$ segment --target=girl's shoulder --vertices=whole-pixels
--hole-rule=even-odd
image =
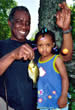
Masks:
[[[64,63],[63,60],[62,56],[60,55],[56,55],[55,60],[55,64],[60,65],[63,63]]]
[[[54,56],[54,60],[55,64],[57,64],[63,62],[63,59],[61,55],[59,54]]]
[[[56,58],[53,58],[58,60],[60,60],[58,59],[63,60],[62,56],[59,54],[53,56]]]

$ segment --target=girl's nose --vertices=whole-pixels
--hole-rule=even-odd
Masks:
[[[44,50],[46,50],[46,46],[44,44],[43,49]]]

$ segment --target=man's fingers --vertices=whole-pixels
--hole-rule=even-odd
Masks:
[[[34,57],[34,52],[32,48],[27,44],[25,44],[24,47],[24,54],[26,54],[29,59],[33,59]]]
[[[64,2],[58,5],[60,6],[58,7],[63,8],[68,8],[67,4],[65,3],[67,2]]]
[[[64,19],[64,17],[62,12],[60,11],[58,11],[56,15],[56,17],[58,21],[62,19],[63,21]]]
[[[59,10],[56,14],[56,18],[59,19],[60,17],[60,12]]]

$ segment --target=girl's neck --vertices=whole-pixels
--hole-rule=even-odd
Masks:
[[[47,56],[42,56],[40,57],[40,61],[46,61],[47,60],[55,54],[51,54]]]

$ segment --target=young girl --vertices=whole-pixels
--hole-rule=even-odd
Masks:
[[[54,33],[50,31],[45,28],[44,28],[39,32],[37,33],[35,39],[37,46],[39,52],[41,56],[40,57],[38,61],[38,65],[40,73],[39,72],[38,88],[38,97],[37,108],[41,110],[68,110],[67,101],[67,96],[69,85],[68,77],[67,74],[65,66],[60,55],[54,54],[58,51],[57,50],[55,42],[55,38]]]

